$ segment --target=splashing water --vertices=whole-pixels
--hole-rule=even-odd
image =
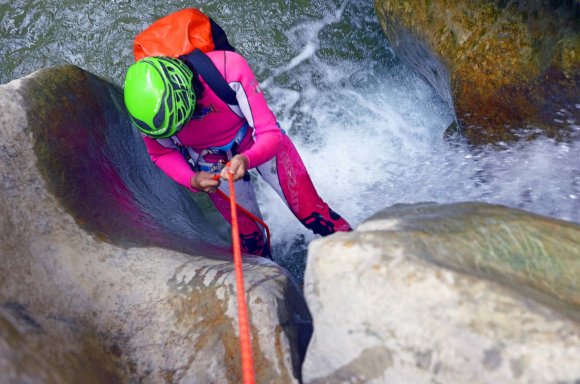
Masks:
[[[365,219],[383,208],[397,203],[479,201],[510,206],[570,221],[580,222],[580,134],[571,142],[564,143],[545,138],[473,149],[462,143],[450,143],[443,140],[443,132],[455,120],[446,103],[415,74],[391,60],[389,51],[385,46],[382,60],[329,55],[324,47],[333,43],[325,40],[325,31],[344,22],[345,5],[317,20],[295,25],[286,34],[290,42],[303,48],[287,64],[272,70],[272,75],[263,82],[283,127],[288,129],[307,165],[320,194],[355,226]],[[274,243],[279,244],[283,254],[296,259],[296,246],[301,246],[313,238],[281,205],[278,199],[266,188],[261,188],[267,221],[274,227]],[[580,131],[574,120],[567,120],[572,130]],[[568,111],[560,111],[565,117]]]

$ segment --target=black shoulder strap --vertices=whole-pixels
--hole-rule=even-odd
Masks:
[[[195,69],[203,78],[208,85],[221,100],[230,105],[238,105],[235,92],[219,72],[213,63],[205,53],[198,49],[195,49],[194,51],[186,55],[179,56],[184,62],[189,66]]]
[[[235,48],[228,42],[227,36],[224,30],[216,23],[210,18],[209,19],[211,28],[212,38],[214,45],[214,50],[226,50],[235,52]]]

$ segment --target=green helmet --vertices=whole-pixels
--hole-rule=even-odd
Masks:
[[[192,86],[193,73],[184,63],[177,59],[165,57],[149,57],[140,60],[129,67],[126,75],[124,87],[124,100],[132,121],[137,128],[146,135],[155,138],[168,138],[180,131],[183,126],[189,122],[195,108],[196,96]]]

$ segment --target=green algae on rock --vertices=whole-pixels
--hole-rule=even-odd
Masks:
[[[396,53],[406,63],[419,70],[447,101],[451,100],[462,129],[469,141],[475,144],[514,139],[517,128],[538,128],[549,136],[567,136],[567,124],[556,113],[564,114],[570,119],[580,120],[580,111],[577,107],[580,81],[580,9],[576,1],[484,1],[478,2],[459,0],[409,1],[375,0],[375,8],[382,26]],[[449,71],[449,87],[433,81],[433,75],[422,69],[426,57],[440,61],[444,69],[438,68],[442,72]],[[412,52],[422,47],[421,53]],[[419,43],[408,43],[417,39]],[[446,78],[446,72],[440,76]]]
[[[419,203],[391,206],[365,221],[354,231],[316,240],[311,243],[305,281],[305,293],[313,318],[314,332],[303,368],[304,380],[309,383],[347,382],[390,383],[574,383],[580,376],[578,357],[580,353],[580,225],[556,220],[501,206],[478,203],[439,204]]]

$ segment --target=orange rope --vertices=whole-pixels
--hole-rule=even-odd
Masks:
[[[232,236],[236,281],[236,289],[238,301],[238,308],[239,326],[241,353],[242,371],[243,384],[255,384],[253,361],[253,356],[249,328],[249,319],[248,319],[243,278],[242,261],[237,212],[237,207],[234,187],[233,174],[230,173],[228,178],[230,193],[230,202],[232,225]]]

